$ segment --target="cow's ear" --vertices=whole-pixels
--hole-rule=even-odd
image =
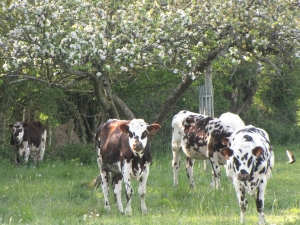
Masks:
[[[231,157],[233,154],[233,150],[227,147],[226,147],[222,149],[221,153],[228,161],[229,157]]]
[[[22,125],[24,129],[27,129],[28,127],[28,123],[26,122],[25,121]]]
[[[120,130],[124,133],[129,133],[129,126],[127,124],[123,123],[119,125]]]
[[[223,139],[222,137],[221,143],[226,146],[228,147],[229,145],[229,138],[228,137],[224,137]]]
[[[9,128],[13,128],[13,124],[11,124],[10,123]]]
[[[161,125],[157,124],[153,123],[155,124],[148,125],[147,128],[148,132],[152,134],[156,133],[161,127]]]
[[[264,152],[262,147],[258,146],[259,147],[255,147],[252,151],[253,154],[257,157],[261,156],[263,153]]]

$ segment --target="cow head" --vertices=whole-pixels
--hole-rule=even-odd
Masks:
[[[250,179],[250,174],[252,174],[253,166],[254,168],[257,158],[259,157],[263,154],[264,150],[261,146],[254,146],[254,142],[243,142],[236,145],[234,142],[231,147],[232,148],[227,147],[223,148],[221,152],[222,155],[228,160],[229,160],[229,169],[233,170],[236,175],[237,175],[237,179],[241,181],[246,181]]]
[[[142,119],[134,119],[127,123],[123,123],[119,125],[120,130],[124,133],[128,133],[129,139],[129,144],[131,148],[134,152],[142,152],[147,144],[147,140],[148,134],[153,134],[157,132],[160,128],[161,126],[158,124],[151,124],[151,125],[144,123],[146,122]]]
[[[11,128],[12,128],[11,144],[21,144],[22,140],[23,142],[24,133],[24,129],[27,129],[28,125],[26,122],[22,123],[23,122],[17,122],[8,126]]]

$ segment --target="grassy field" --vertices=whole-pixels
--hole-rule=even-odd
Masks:
[[[81,163],[79,159],[65,161],[49,159],[42,163],[36,168],[15,167],[8,159],[0,159],[0,224],[115,224],[151,224],[162,225],[170,224],[175,225],[184,224],[205,224],[228,225],[239,224],[239,209],[233,185],[225,176],[225,171],[222,167],[221,189],[212,191],[208,188],[211,177],[210,166],[207,171],[203,171],[203,162],[196,162],[194,174],[196,184],[196,188],[191,190],[188,183],[183,160],[179,175],[179,188],[173,188],[173,182],[171,164],[171,151],[165,154],[159,154],[158,150],[154,150],[154,161],[150,171],[147,187],[146,203],[149,211],[148,215],[141,215],[139,207],[139,199],[136,188],[136,184],[134,181],[135,193],[132,206],[134,215],[130,217],[120,214],[117,210],[116,206],[112,203],[112,210],[108,212],[103,207],[104,203],[101,189],[95,187],[90,183],[99,173],[95,158],[94,162],[86,165]],[[275,167],[273,171],[273,175],[268,184],[265,199],[265,211],[267,224],[300,224],[300,161],[293,164],[285,164],[288,160],[285,154],[285,149],[290,149],[300,158],[299,146],[275,146]],[[256,208],[253,198],[248,195],[248,207],[246,219],[247,224],[258,224]],[[111,203],[115,202],[111,191]],[[123,204],[125,207],[125,194],[123,194]],[[182,159],[186,158],[182,154]]]

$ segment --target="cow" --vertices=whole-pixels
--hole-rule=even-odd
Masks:
[[[157,132],[162,127],[158,124],[148,124],[142,119],[123,120],[111,119],[99,127],[96,133],[96,147],[98,154],[97,162],[99,167],[102,180],[101,185],[105,203],[105,209],[110,210],[110,206],[108,198],[110,179],[119,211],[124,214],[121,198],[122,180],[124,181],[126,192],[127,203],[125,211],[125,215],[132,215],[131,201],[134,192],[131,183],[131,179],[134,179],[139,182],[138,187],[138,193],[140,197],[140,201],[141,211],[143,214],[147,213],[147,208],[145,203],[146,187],[147,180],[149,173],[149,167],[152,161],[150,147],[150,141],[148,140],[148,136]]]
[[[230,113],[222,120],[184,110],[174,116],[172,122],[172,148],[173,158],[172,162],[174,186],[178,186],[178,172],[180,160],[180,151],[182,150],[187,157],[186,160],[186,170],[191,189],[195,187],[193,176],[193,167],[195,160],[204,160],[209,159],[211,163],[213,171],[213,176],[210,185],[211,188],[220,188],[220,165],[226,165],[226,160],[221,153],[221,149],[226,146],[222,144],[222,140],[224,137],[228,137],[232,134],[233,130],[225,120],[230,117]],[[240,126],[244,125],[243,121],[236,114],[231,114],[238,117]],[[234,119],[231,123],[235,123]]]
[[[229,139],[223,139],[223,144],[230,146],[222,149],[221,153],[227,160],[226,173],[229,178],[233,182],[236,192],[240,208],[240,222],[244,224],[245,218],[245,213],[247,206],[246,192],[254,196],[258,213],[259,220],[259,224],[265,224],[264,213],[263,214],[264,206],[264,197],[267,181],[271,176],[271,172],[274,166],[274,154],[270,143],[268,134],[265,130],[249,125],[248,125],[234,132]],[[256,196],[255,191],[257,191]]]
[[[46,142],[47,133],[46,128],[40,121],[33,121],[29,122],[16,122],[8,126],[12,129],[11,140],[11,145],[15,145],[15,161],[16,165],[20,165],[20,155],[24,160],[27,164],[28,162],[29,155],[31,155],[34,161],[35,166],[38,161],[42,161],[44,157]]]
[[[245,126],[245,124],[238,115],[230,112],[228,112],[221,114],[221,116],[219,118],[220,120],[225,121],[226,121],[226,122],[233,130],[234,131],[240,128]]]

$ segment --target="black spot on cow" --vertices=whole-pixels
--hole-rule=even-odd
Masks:
[[[253,158],[251,156],[247,162],[247,166],[249,169],[253,161]]]
[[[243,137],[243,141],[248,142],[253,142],[253,138],[249,135],[244,135]]]

